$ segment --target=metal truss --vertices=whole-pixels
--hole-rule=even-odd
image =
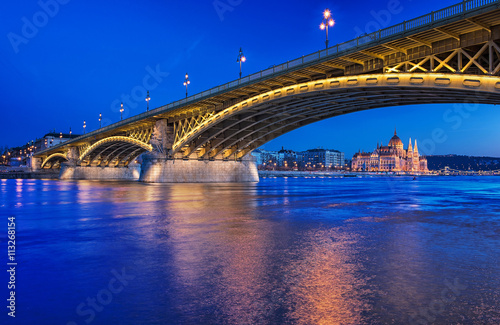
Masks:
[[[467,48],[459,48],[447,53],[429,55],[418,59],[404,61],[392,66],[384,68],[386,73],[417,72],[430,72],[434,73],[438,72],[466,74],[464,73],[490,75],[498,75],[500,71],[500,47],[495,41],[489,41],[480,47],[465,49]]]
[[[202,126],[208,124],[213,117],[215,113],[210,112],[199,115],[191,117],[186,119],[180,120],[174,123],[174,135],[175,133],[173,149],[177,149],[179,144],[186,142],[187,138]]]
[[[139,128],[129,131],[126,132],[126,136],[131,138],[136,139],[144,143],[149,143],[154,129],[154,126],[148,126],[150,127]]]
[[[48,165],[49,167],[47,168],[52,168],[56,166],[58,163],[60,166],[61,162],[66,161],[68,160],[65,154],[59,153],[55,153],[48,156],[48,157],[44,159],[41,165],[41,168],[43,168],[47,166]]]
[[[274,90],[251,98],[210,116],[201,118],[186,128],[173,147],[173,156],[179,158],[210,159],[240,159],[261,145],[285,133],[308,124],[324,119],[352,112],[375,108],[416,104],[469,102],[473,101],[481,104],[496,103],[500,100],[500,76],[432,73],[427,71],[423,73],[395,73],[353,76],[314,81]],[[439,69],[452,68],[451,61],[459,52],[455,51],[454,56],[449,55],[441,61]],[[461,69],[471,65],[475,62],[467,62]],[[474,59],[479,64],[484,62]]]
[[[78,155],[81,156],[82,156],[83,153],[87,151],[87,150],[90,146],[90,144],[88,143],[84,143],[86,144],[83,144],[77,147],[78,149]]]
[[[82,153],[81,153],[77,164],[90,166],[95,165],[106,167],[111,166],[126,166],[139,155],[145,152],[154,150],[152,146],[137,139],[131,137],[117,136],[112,136],[98,141],[90,146]]]

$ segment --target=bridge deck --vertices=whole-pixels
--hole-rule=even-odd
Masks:
[[[500,27],[492,31],[492,26],[500,26],[500,0],[469,0],[367,35],[363,35],[357,38],[273,67],[211,89],[135,116],[103,128],[96,130],[64,143],[36,153],[35,156],[44,156],[62,149],[67,146],[76,146],[115,135],[123,134],[130,130],[154,125],[157,120],[167,118],[169,122],[210,111],[219,111],[251,97],[274,89],[309,81],[335,77],[381,72],[390,64],[401,62],[401,56],[421,57],[427,52],[436,53],[448,51],[463,44],[480,44],[488,41],[487,35],[494,35],[495,39],[500,39]]]

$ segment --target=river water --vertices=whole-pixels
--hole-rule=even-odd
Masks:
[[[255,184],[144,184],[140,183],[42,180],[0,180],[1,248],[0,265],[7,265],[7,216],[14,216],[16,221],[16,319],[7,316],[8,308],[2,307],[1,324],[407,324],[500,324],[500,177],[422,177],[416,180],[405,177],[375,177],[371,178],[266,178]],[[0,294],[5,304],[8,295],[6,271],[1,270]]]

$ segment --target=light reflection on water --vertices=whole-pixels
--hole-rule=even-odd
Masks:
[[[110,271],[125,268],[137,277],[99,313],[92,324],[405,324],[413,314],[422,323],[432,321],[418,314],[430,306],[446,287],[446,281],[458,279],[467,286],[452,303],[444,304],[442,312],[433,314],[433,323],[499,324],[499,302],[500,211],[498,207],[500,188],[499,178],[421,178],[417,181],[402,177],[359,179],[312,179],[290,178],[263,179],[257,184],[149,184],[114,182],[27,180],[1,180],[0,214],[16,215],[20,263],[18,298],[18,320],[27,324],[85,323],[86,317],[76,313],[76,307],[103,289],[111,278]]]

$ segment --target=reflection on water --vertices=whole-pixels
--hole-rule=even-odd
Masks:
[[[125,270],[136,277],[109,304],[95,312],[94,324],[374,324],[430,323],[499,324],[499,302],[500,210],[498,206],[500,186],[496,178],[422,178],[416,181],[402,177],[366,179],[304,179],[298,178],[264,179],[257,184],[148,184],[117,182],[26,180],[1,180],[0,215],[16,215],[20,265],[18,295],[18,321],[28,324],[87,324],[88,315],[77,312],[77,306],[96,296],[108,283],[114,270]],[[456,280],[467,285],[452,302],[441,304],[439,310],[431,311],[448,283]]]
[[[285,272],[290,289],[287,299],[290,303],[290,308],[289,318],[296,324],[361,324],[365,319],[362,314],[370,310],[370,304],[363,299],[370,293],[366,288],[368,278],[360,274],[362,265],[357,259],[356,252],[353,248],[359,240],[358,236],[347,234],[338,229],[333,228],[328,230],[315,230],[304,234],[304,244],[294,249],[291,259],[292,263],[286,268]]]

